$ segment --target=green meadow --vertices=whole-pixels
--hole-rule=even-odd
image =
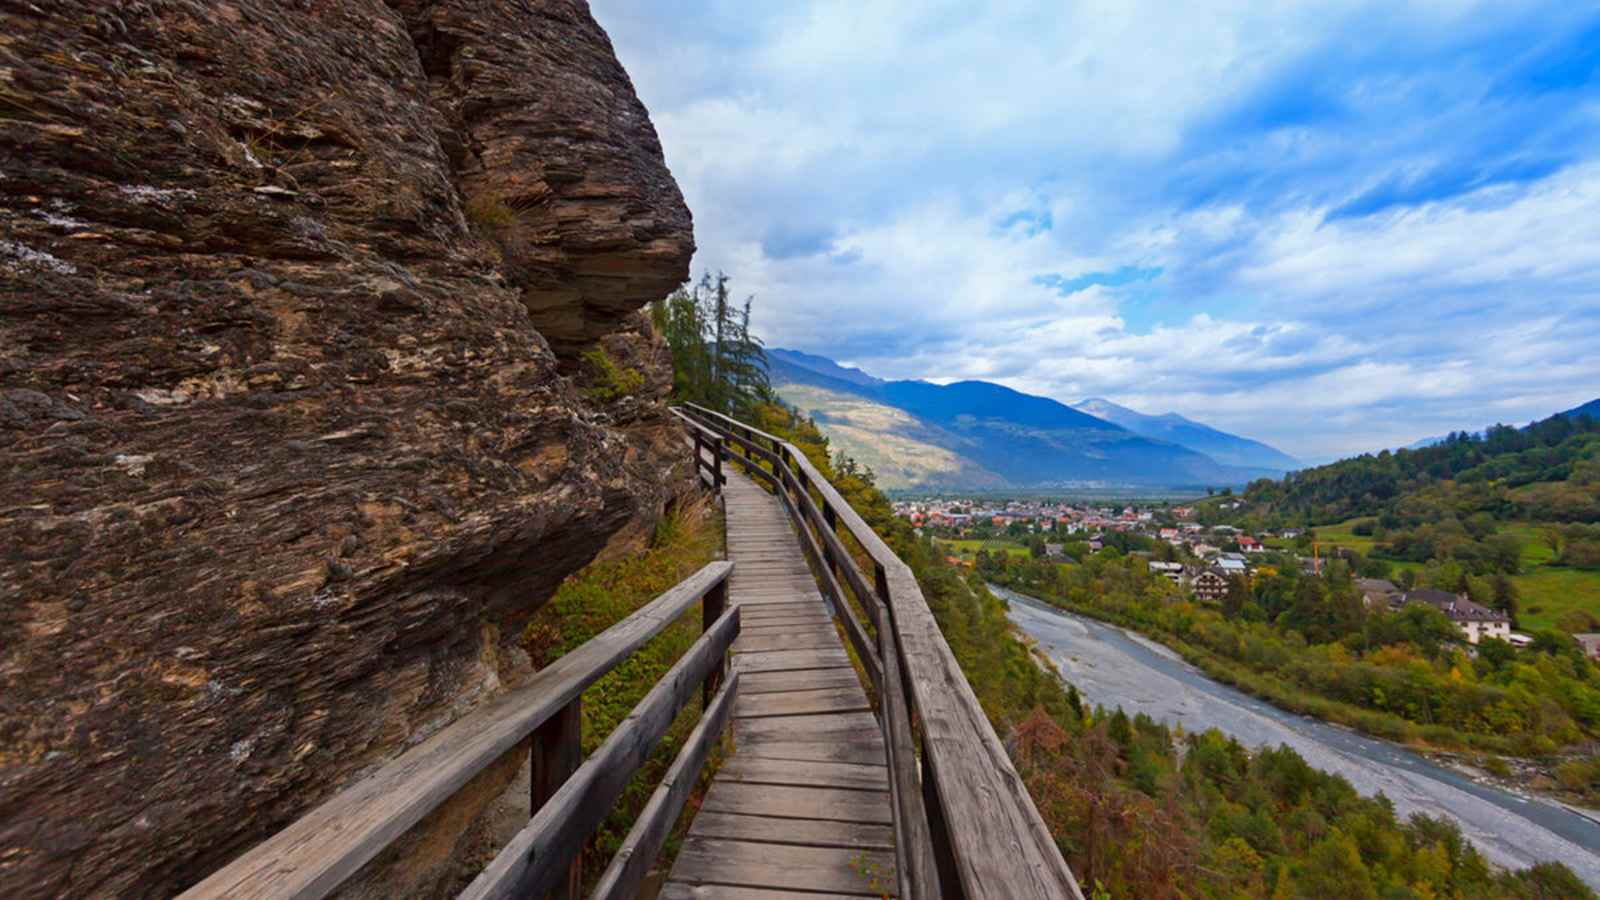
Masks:
[[[1553,628],[1562,615],[1572,610],[1583,610],[1600,618],[1600,570],[1578,569],[1550,565],[1555,554],[1543,539],[1543,527],[1537,523],[1509,522],[1501,525],[1498,532],[1517,536],[1521,541],[1522,573],[1512,577],[1521,597],[1519,624],[1523,630]],[[1369,556],[1378,542],[1373,537],[1354,534],[1353,528],[1371,517],[1357,517],[1342,522],[1316,527],[1317,543],[1324,548],[1345,547]],[[1393,562],[1397,570],[1422,569],[1419,563]],[[1266,542],[1271,546],[1287,548],[1294,542],[1270,539]]]

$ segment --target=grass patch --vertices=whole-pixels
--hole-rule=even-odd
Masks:
[[[594,400],[609,403],[637,393],[644,386],[644,378],[641,373],[617,363],[603,347],[596,346],[583,354],[584,367],[591,383],[585,390],[586,394]]]
[[[464,212],[469,222],[493,232],[501,232],[511,229],[519,223],[518,211],[498,196],[490,195],[471,196],[465,203]]]
[[[980,548],[993,555],[1003,552],[1012,557],[1027,558],[1031,556],[1031,551],[1026,547],[1014,541],[1002,539],[935,539],[935,543],[946,552],[964,558],[974,558]]]
[[[1573,610],[1582,610],[1600,617],[1600,571],[1560,567],[1543,566],[1530,573],[1512,577],[1521,596],[1519,624],[1524,630],[1554,628],[1563,614]]]
[[[688,576],[722,555],[723,523],[711,503],[700,501],[679,508],[662,519],[646,552],[610,561],[593,563],[566,579],[550,602],[539,610],[523,631],[523,643],[537,667],[544,667],[628,616]],[[585,691],[582,702],[583,754],[587,759],[701,634],[701,607],[697,603],[673,624]],[[697,692],[635,776],[586,847],[583,860],[586,891],[595,884],[702,714]],[[715,767],[712,760],[663,854],[670,860],[678,850],[687,818],[692,815]]]

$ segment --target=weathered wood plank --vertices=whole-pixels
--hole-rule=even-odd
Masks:
[[[744,697],[748,698],[757,694],[848,687],[859,688],[859,678],[853,669],[848,667],[804,670],[797,671],[744,672],[741,690]]]
[[[810,819],[892,825],[893,819],[887,791],[862,790],[821,787],[743,783],[719,778],[710,788],[700,808],[716,811],[787,818]]]
[[[821,611],[808,616],[791,616],[767,617],[745,623],[742,629],[742,634],[763,634],[783,632],[796,629],[815,628],[833,629],[833,620]]]
[[[837,634],[816,630],[781,632],[751,635],[742,635],[732,648],[735,653],[771,652],[784,650],[795,651],[811,649],[826,649],[838,646]]]
[[[746,698],[739,706],[736,715],[741,718],[867,711],[871,709],[867,696],[859,686],[853,685],[849,687],[817,690],[801,690],[779,693],[758,694]]]
[[[870,824],[816,820],[792,819],[745,815],[706,810],[697,815],[689,830],[691,836],[811,846],[882,850],[893,850],[893,830],[887,826]]]
[[[873,896],[880,892],[893,893],[894,855],[877,851],[861,851],[845,848],[810,847],[690,837],[685,841],[672,872],[672,880],[697,884],[727,884],[771,888],[833,892]]]
[[[759,619],[783,621],[787,619],[804,620],[815,622],[830,620],[833,616],[827,606],[818,598],[795,598],[786,603],[771,603],[759,604],[759,609],[752,605],[752,610]],[[755,623],[764,626],[776,623],[765,621]]]
[[[849,659],[841,646],[836,649],[818,649],[791,651],[770,651],[738,654],[735,664],[746,672],[757,672],[846,667],[850,666]]]
[[[739,628],[739,609],[735,606],[706,631],[614,730],[611,735],[460,895],[460,900],[508,900],[513,897],[544,896],[601,821],[678,713],[722,659]]]
[[[659,900],[859,900],[861,895],[849,895],[791,891],[724,885],[693,885],[676,882],[667,882],[657,896]]]
[[[607,900],[631,900],[638,895],[639,887],[666,841],[684,807],[711,750],[728,725],[737,699],[738,675],[735,671],[720,689],[687,739],[684,746],[643,810],[590,896]]]
[[[879,726],[874,716],[865,712],[744,719],[735,722],[735,736],[759,739],[778,739],[795,738],[807,740],[859,740],[868,735],[881,742]]]
[[[810,740],[791,738],[746,737],[736,739],[739,753],[762,758],[810,761],[886,765],[886,756],[881,739],[875,740],[870,737],[850,741],[828,740]]]
[[[720,561],[705,567],[624,620],[552,663],[523,685],[461,719],[326,802],[181,895],[189,900],[216,898],[316,898],[325,896],[412,826],[452,796],[485,767],[505,754],[627,656],[674,622],[712,587],[727,578],[734,564]]]
[[[722,765],[717,774],[719,780],[738,782],[889,791],[887,767],[875,765],[778,760],[736,754]]]

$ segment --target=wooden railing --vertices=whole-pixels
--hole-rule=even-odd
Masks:
[[[702,717],[591,896],[605,898],[632,898],[680,812],[712,746],[727,728],[737,693],[738,672],[728,673],[727,654],[740,629],[739,608],[727,608],[727,585],[732,562],[711,563],[623,620],[541,670],[523,685],[451,725],[328,801],[181,895],[186,898],[318,898],[326,896],[495,761],[532,736],[532,819],[461,896],[467,898],[577,896],[580,849],[698,687],[705,702]],[[703,599],[703,634],[589,758],[582,760],[580,723],[581,693]]]
[[[1081,891],[935,622],[913,574],[795,446],[705,407],[686,404],[678,410],[694,441],[697,468],[708,482],[720,484],[723,461],[731,460],[774,489],[794,524],[815,576],[878,696],[877,715],[888,753],[900,898],[1082,898]],[[841,537],[841,527],[862,550],[874,574],[870,584]],[[872,627],[870,634],[856,615],[850,599],[864,611]]]

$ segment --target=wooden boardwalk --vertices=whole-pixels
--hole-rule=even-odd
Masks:
[[[761,900],[791,896],[813,900],[830,896],[880,896],[895,893],[894,827],[885,750],[880,728],[779,500],[728,466],[724,489],[729,557],[735,564],[728,603],[741,606],[742,629],[732,651],[740,679],[733,724],[735,750],[717,773],[660,895],[663,900],[698,898]]]

